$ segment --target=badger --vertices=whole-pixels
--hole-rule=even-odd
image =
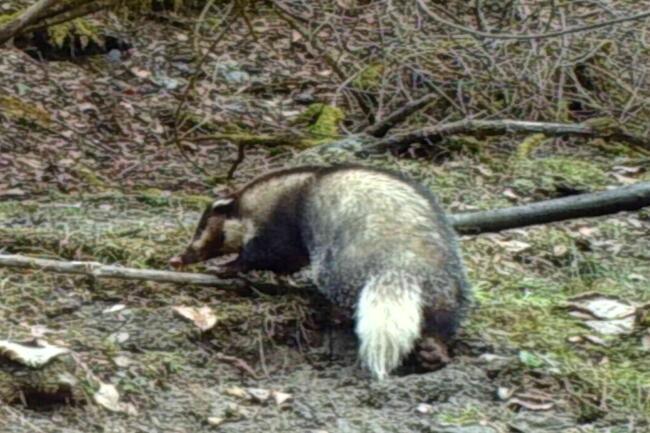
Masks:
[[[176,268],[235,252],[236,258],[217,269],[217,274],[225,278],[250,270],[268,270],[280,273],[292,273],[310,264],[317,289],[338,308],[353,317],[359,342],[359,359],[376,379],[384,379],[412,353],[425,366],[433,368],[449,361],[447,345],[454,335],[468,304],[468,283],[453,230],[431,192],[422,186],[393,172],[356,165],[333,166],[304,166],[272,172],[255,179],[236,192],[217,199],[205,209],[191,241],[183,253],[170,259],[170,265]]]

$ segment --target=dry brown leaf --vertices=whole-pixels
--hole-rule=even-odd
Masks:
[[[605,320],[588,320],[583,322],[592,329],[604,335],[614,335],[627,334],[631,333],[634,329],[635,320],[634,315],[623,319]]]
[[[22,344],[13,342],[6,340],[0,340],[0,354],[6,358],[26,366],[34,368],[42,367],[57,357],[69,352],[68,348],[57,347],[41,340],[35,340],[34,344]]]
[[[279,406],[283,404],[293,398],[292,394],[286,393],[279,391],[271,391],[271,394],[277,406],[278,405]]]
[[[126,308],[127,307],[123,304],[116,304],[103,310],[102,313],[105,314],[113,313],[118,312]]]
[[[177,306],[172,308],[177,314],[186,319],[191,321],[202,331],[207,331],[213,328],[217,321],[217,317],[209,306],[204,306],[199,308],[186,306]]]
[[[207,423],[212,426],[216,426],[214,427],[221,425],[225,420],[224,418],[220,417],[208,417],[207,419]]]
[[[512,240],[504,241],[496,240],[496,243],[503,247],[508,251],[512,253],[518,253],[522,252],[531,248],[530,244],[525,242],[516,240]]]
[[[234,397],[244,399],[250,399],[250,395],[249,394],[246,390],[242,388],[237,386],[227,388],[224,392],[225,394]]]
[[[573,298],[567,303],[568,307],[574,310],[585,312],[591,315],[595,318],[605,320],[621,319],[635,314],[636,310],[636,306],[630,304],[616,297],[608,295],[596,293],[588,293]]]
[[[93,396],[94,401],[99,405],[112,412],[125,413],[131,415],[136,415],[137,411],[133,405],[129,403],[124,403],[119,401],[120,397],[116,388],[113,384],[100,383],[100,386]]]

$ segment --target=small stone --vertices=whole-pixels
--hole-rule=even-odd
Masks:
[[[498,387],[497,391],[497,395],[499,399],[504,401],[509,399],[513,394],[513,389],[506,387]]]
[[[425,403],[421,403],[416,407],[416,411],[421,414],[428,414],[433,413],[434,409],[434,407],[430,404]]]

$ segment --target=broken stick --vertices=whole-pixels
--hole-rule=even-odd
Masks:
[[[96,262],[74,261],[65,261],[35,258],[19,255],[0,255],[0,266],[38,270],[57,273],[89,275],[98,278],[111,278],[133,280],[143,280],[161,282],[180,283],[216,287],[231,290],[242,289],[246,287],[245,282],[235,279],[225,280],[209,274],[194,273],[141,269],[129,268],[112,265],[106,265]]]

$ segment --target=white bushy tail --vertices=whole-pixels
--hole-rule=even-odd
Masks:
[[[382,380],[396,367],[400,364],[404,356],[411,352],[416,340],[420,337],[422,319],[421,294],[421,287],[414,279],[399,273],[391,273],[371,278],[362,289],[356,311],[356,332],[360,342],[359,356],[362,361],[376,379]]]

